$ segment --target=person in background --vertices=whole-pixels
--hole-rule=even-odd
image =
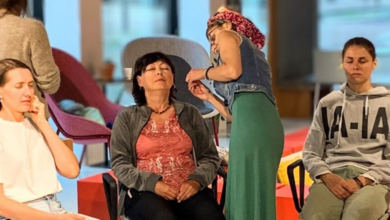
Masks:
[[[20,61],[26,64],[30,69],[32,71],[35,82],[35,94],[45,105],[45,101],[42,93],[54,94],[58,89],[60,85],[60,73],[53,59],[51,49],[46,31],[43,25],[40,21],[26,17],[28,8],[28,0],[0,0],[0,59],[12,58]],[[46,106],[46,116],[48,119],[49,115]]]

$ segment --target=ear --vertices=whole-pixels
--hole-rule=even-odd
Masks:
[[[143,87],[142,80],[141,76],[137,76],[136,78],[139,86],[142,87]]]
[[[232,30],[232,23],[230,22],[225,22],[223,25],[224,29],[228,30]]]
[[[376,58],[373,62],[373,69],[375,69],[377,67],[378,63],[377,59]]]

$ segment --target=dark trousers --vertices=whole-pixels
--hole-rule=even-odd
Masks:
[[[132,198],[126,195],[125,202],[125,214],[132,220],[205,220],[226,220],[216,201],[211,190],[207,188],[178,204],[177,200],[169,201],[158,195],[152,192],[146,191],[138,191],[131,189]]]

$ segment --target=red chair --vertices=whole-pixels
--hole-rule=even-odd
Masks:
[[[58,128],[57,133],[61,132],[65,137],[72,138],[75,143],[85,144],[80,161],[80,168],[84,158],[87,144],[102,143],[106,143],[106,152],[105,165],[108,166],[108,146],[111,130],[99,124],[80,117],[68,114],[59,109],[57,105],[58,102],[65,99],[69,99],[82,104],[85,106],[94,107],[99,110],[107,124],[113,123],[118,112],[118,111],[124,107],[110,102],[89,73],[82,65],[82,64],[69,54],[59,49],[52,48],[52,52],[54,60],[60,71],[61,84],[58,91],[52,95],[45,95],[48,100],[49,110],[54,121]]]
[[[118,112],[123,106],[110,102],[89,73],[79,61],[64,51],[52,47],[52,52],[54,60],[60,71],[61,81],[60,88],[53,96],[57,102],[66,99],[70,99],[85,106],[90,106],[99,109],[106,123],[113,123]]]
[[[57,127],[57,134],[62,133],[65,137],[73,139],[74,143],[83,144],[84,147],[79,163],[80,168],[85,155],[85,146],[88,144],[107,143],[107,148],[110,140],[111,133],[111,129],[104,126],[88,119],[83,118],[79,116],[69,114],[62,111],[57,104],[57,102],[54,98],[53,95],[45,94],[45,96],[49,109],[50,114],[53,120]]]

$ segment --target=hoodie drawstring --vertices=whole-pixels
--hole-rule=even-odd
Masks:
[[[369,117],[368,116],[368,96],[367,94],[365,101],[364,106],[365,104],[365,118]]]
[[[343,115],[345,107],[346,99],[346,91],[344,91],[343,100],[342,108],[341,112],[340,121],[338,133],[337,147],[339,147],[340,143],[340,136],[342,135],[341,133],[341,129],[343,122]]]
[[[346,92],[344,92],[343,99],[342,109],[341,111],[340,122],[338,132],[337,148],[340,144],[340,136],[342,135],[341,133],[341,129],[343,122],[343,114],[345,109],[346,97]],[[369,99],[367,94],[365,97],[364,108],[365,112],[364,113],[365,118],[369,117],[368,116],[368,103]]]

